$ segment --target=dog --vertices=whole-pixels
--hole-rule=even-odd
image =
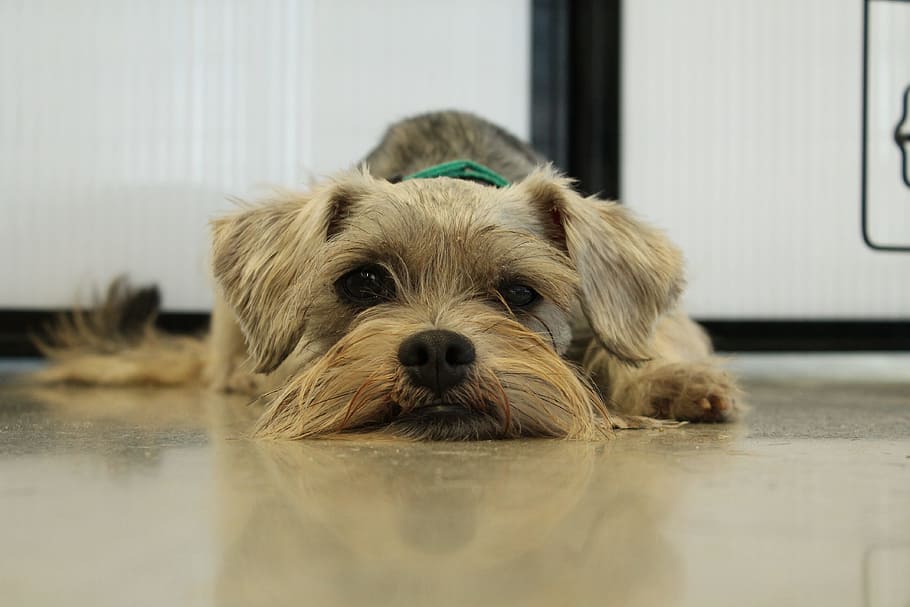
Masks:
[[[684,283],[682,255],[664,234],[634,216],[624,205],[578,194],[571,182],[522,141],[492,123],[469,113],[446,111],[412,117],[392,125],[357,169],[344,172],[305,192],[283,193],[213,221],[211,268],[218,291],[208,338],[167,336],[152,328],[157,292],[114,283],[103,306],[61,320],[43,345],[53,364],[38,373],[39,381],[115,385],[204,383],[216,390],[253,394],[267,402],[254,434],[261,437],[296,439],[370,434],[421,440],[474,440],[522,437],[557,437],[592,440],[610,436],[613,428],[652,426],[663,422],[725,422],[739,413],[737,385],[713,354],[707,334],[677,306]],[[463,175],[432,174],[446,164],[462,168]]]

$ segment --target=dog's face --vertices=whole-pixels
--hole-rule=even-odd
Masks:
[[[631,218],[622,206],[578,197],[563,178],[543,169],[519,183],[502,189],[445,178],[390,183],[359,172],[347,174],[305,196],[289,196],[215,222],[213,267],[224,296],[236,313],[258,371],[270,372],[283,363],[294,367],[287,385],[280,390],[260,426],[260,434],[293,438],[372,431],[425,439],[478,439],[524,435],[592,438],[610,431],[604,402],[563,355],[572,339],[573,310],[580,306],[602,348],[631,363],[648,358],[648,341],[654,320],[675,300],[681,285],[680,255],[660,234]]]

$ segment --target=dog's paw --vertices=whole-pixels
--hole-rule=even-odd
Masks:
[[[653,403],[656,418],[696,422],[712,423],[732,421],[735,416],[737,410],[735,398],[722,394],[709,394],[697,400],[686,398],[680,398],[673,400],[659,399]]]
[[[229,377],[225,387],[226,392],[242,394],[254,396],[263,392],[266,382],[264,376],[247,372],[237,371]]]
[[[713,423],[733,421],[742,410],[742,405],[738,403],[739,391],[732,377],[722,369],[708,365],[694,365],[683,363],[676,363],[661,367],[652,372],[650,379],[649,401],[654,417],[683,421]]]

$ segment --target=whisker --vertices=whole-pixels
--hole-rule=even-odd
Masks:
[[[547,324],[538,316],[534,314],[529,311],[524,312],[529,316],[534,319],[541,324],[547,333],[552,344],[554,350],[558,350],[557,344],[553,334],[551,330]]]
[[[534,390],[529,389],[526,387],[503,382],[502,385],[505,388],[528,392],[532,394],[544,402],[562,411],[571,416],[574,414],[564,406],[560,404],[554,399],[538,392]]]
[[[340,356],[344,351],[349,350],[355,346],[370,338],[375,337],[375,333],[368,333],[354,340],[347,342],[343,344],[339,344],[337,349],[331,354],[334,357]]]
[[[366,399],[361,399],[364,391],[376,384],[376,379],[384,370],[380,368],[371,373],[356,391],[350,401],[348,405],[346,413],[339,426],[338,430],[342,432],[354,414],[362,408]]]
[[[544,417],[549,419],[552,424],[561,427],[562,425],[559,419],[553,415],[553,413],[546,408],[542,408],[535,404],[527,402],[522,402],[514,407],[518,412],[527,414],[526,409],[534,413],[536,417]],[[520,419],[519,415],[516,419]]]
[[[356,393],[356,390],[352,390],[344,392],[328,397],[324,398],[314,402],[308,403],[307,407],[315,407],[330,401],[349,396]]]
[[[505,322],[505,319],[499,319],[487,327],[478,332],[482,333],[487,333],[493,329],[495,327]]]
[[[494,373],[492,377],[494,383],[494,387],[496,388],[501,399],[499,403],[500,407],[503,411],[504,418],[503,429],[504,432],[508,431],[511,425],[511,411],[512,405],[501,383]]]
[[[250,401],[244,406],[249,407],[254,405],[264,398],[268,397],[274,394],[287,388],[287,386],[282,386],[275,389],[258,395]]]
[[[343,431],[347,425],[356,410],[359,408],[356,404],[363,391],[372,383],[372,377],[368,377],[356,391],[354,395],[349,402],[347,408],[345,415],[341,421],[338,428],[339,431]]]

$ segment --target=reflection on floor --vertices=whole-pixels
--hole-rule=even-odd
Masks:
[[[605,444],[541,441],[458,444],[371,444],[360,442],[270,443],[244,437],[256,410],[244,401],[191,391],[65,389],[24,392],[11,385],[0,387],[0,592],[3,605],[549,605],[909,605],[910,597],[910,358],[905,356],[811,357],[742,356],[734,365],[745,375],[752,411],[743,424],[625,432]]]

